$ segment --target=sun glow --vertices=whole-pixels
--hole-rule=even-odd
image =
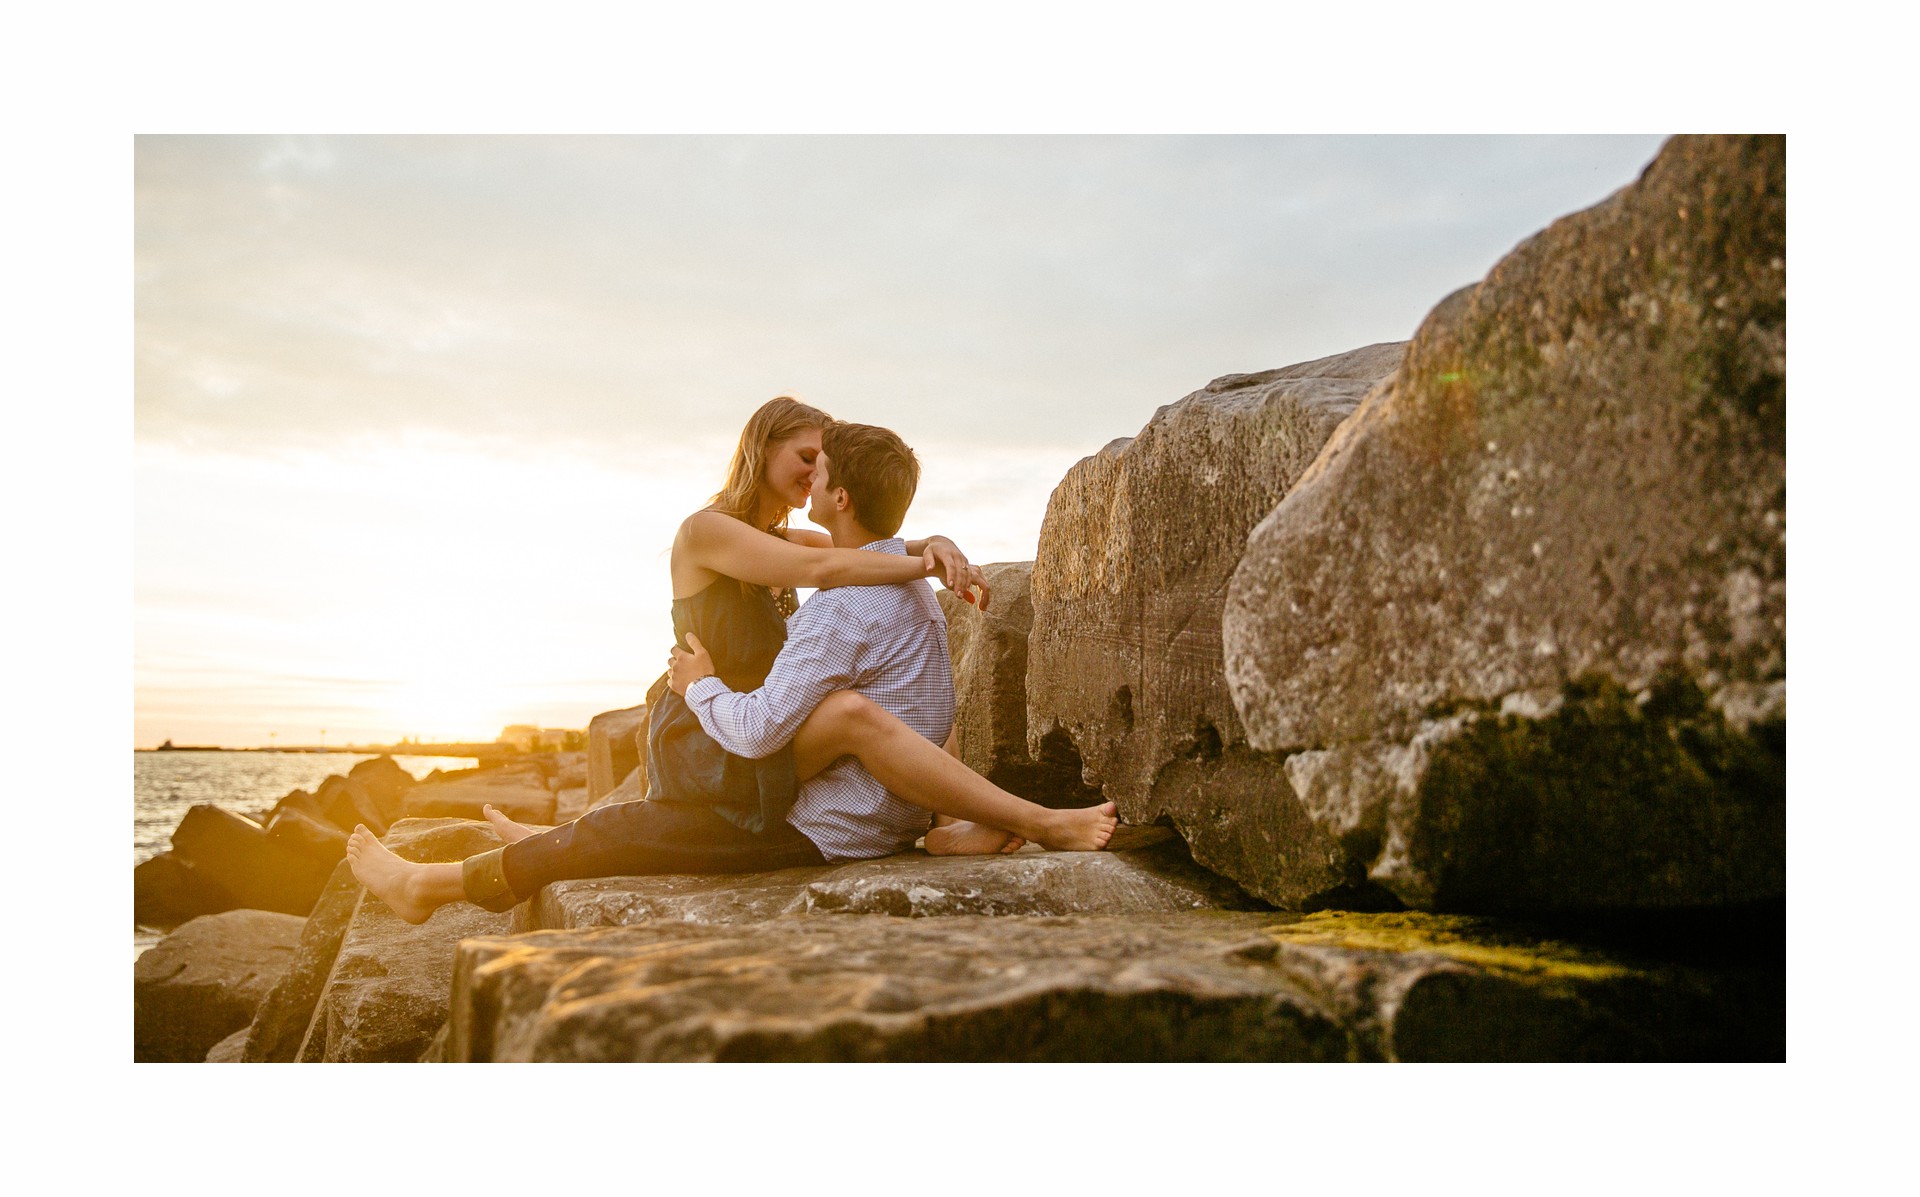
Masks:
[[[136,745],[181,742],[230,744],[392,742],[403,738],[490,739],[510,722],[582,728],[594,713],[639,702],[670,637],[666,555],[675,522],[709,493],[719,465],[661,460],[621,468],[531,451],[519,456],[444,442],[267,458],[141,446],[136,455],[138,514],[135,635]],[[232,579],[218,590],[204,584],[209,576]]]

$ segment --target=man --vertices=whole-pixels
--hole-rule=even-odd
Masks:
[[[711,658],[695,637],[688,637],[692,651],[673,650],[671,686],[684,697],[705,731],[727,751],[750,759],[767,756],[789,742],[822,700],[836,691],[857,691],[937,745],[951,740],[956,702],[943,613],[925,579],[893,585],[840,587],[816,592],[789,621],[788,638],[760,690],[734,693],[714,674]],[[853,757],[843,757],[801,783],[787,821],[833,861],[883,856],[909,846],[923,833],[933,854],[1011,851],[1025,842],[1005,831],[941,816],[929,831],[930,811],[893,795]],[[919,462],[895,432],[875,426],[841,423],[824,431],[810,498],[809,519],[826,531],[835,547],[905,555],[905,545],[896,535],[917,488]]]
[[[419,863],[400,859],[362,825],[350,835],[346,854],[354,876],[405,921],[421,923],[441,905],[464,900],[491,910],[507,910],[551,880],[642,873],[751,871],[887,855],[911,844],[924,831],[935,855],[1011,851],[1031,839],[1052,850],[1104,850],[1118,821],[1113,802],[1072,811],[1044,808],[1001,790],[935,745],[950,739],[955,703],[943,616],[924,579],[892,586],[842,587],[820,591],[789,621],[787,640],[760,690],[734,694],[716,677],[705,647],[689,635],[692,652],[674,649],[671,683],[715,742],[737,756],[764,757],[792,740],[799,791],[784,824],[750,834],[702,805],[649,800],[598,807],[571,823],[537,833],[488,808],[485,815],[507,846],[454,862]],[[810,517],[829,532],[836,546],[905,555],[895,535],[917,486],[919,463],[894,433],[870,426],[837,424],[824,432],[812,486]],[[941,825],[927,829],[934,809],[944,812]],[[975,572],[962,580],[968,589],[983,582]]]

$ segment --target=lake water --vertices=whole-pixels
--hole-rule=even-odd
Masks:
[[[370,755],[343,753],[221,752],[134,752],[134,844],[136,865],[169,848],[169,836],[192,805],[207,803],[247,816],[258,817],[294,789],[314,790],[327,776],[346,773]],[[396,763],[419,779],[437,768],[448,771],[473,767],[473,758],[421,756],[395,756]],[[135,929],[136,954],[158,941],[159,934]]]

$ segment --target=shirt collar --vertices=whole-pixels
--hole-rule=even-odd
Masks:
[[[897,537],[876,540],[860,547],[859,551],[870,551],[906,556],[904,539]]]

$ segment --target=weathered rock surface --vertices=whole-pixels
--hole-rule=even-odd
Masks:
[[[578,788],[589,788],[588,754],[584,751],[555,754],[555,789]]]
[[[543,772],[536,768],[523,768],[515,766],[489,770],[455,780],[420,784],[406,793],[403,809],[407,818],[451,818],[481,820],[483,806],[490,804],[518,822],[544,825],[553,823],[556,801]]]
[[[1375,881],[1416,907],[1476,911],[1666,907],[1763,901],[1785,891],[1785,139],[1683,136],[1670,141],[1639,181],[1597,206],[1560,220],[1504,258],[1481,283],[1447,298],[1424,322],[1397,377],[1373,391],[1297,485],[1252,534],[1225,602],[1226,669],[1251,745],[1288,756],[1286,773],[1314,820]],[[1287,865],[1245,835],[1243,851],[1202,856],[1258,894],[1287,893]]]
[[[248,1036],[248,1028],[243,1027],[224,1038],[207,1052],[204,1063],[243,1063],[244,1046]]]
[[[1224,592],[1251,530],[1297,479],[1367,390],[1398,367],[1405,345],[1392,342],[1260,374],[1224,377],[1158,413],[1136,438],[1113,443],[1071,469],[1050,500],[1031,581],[1033,617],[1027,684],[1029,742],[1038,753],[1050,734],[1065,734],[1084,762],[1086,781],[1099,784],[1129,822],[1171,821],[1202,864],[1235,878],[1258,877],[1262,896],[1285,907],[1305,904],[1356,881],[1334,839],[1307,818],[1276,759],[1250,749],[1224,676],[1220,621]]]
[[[647,722],[647,706],[643,703],[633,707],[603,713],[593,717],[588,725],[587,782],[590,802],[598,800],[613,789],[637,767],[644,752],[644,739]]]
[[[590,790],[584,786],[561,788],[555,792],[555,805],[552,823],[557,826],[577,818],[591,807]]]
[[[164,851],[137,865],[134,870],[134,920],[137,925],[162,930],[172,929],[195,917],[234,908],[234,899],[206,880],[171,851]]]
[[[195,880],[225,895],[224,909],[240,908],[306,915],[333,866],[272,837],[256,823],[208,803],[192,806],[171,837],[173,856],[192,871]]]
[[[359,784],[372,798],[382,817],[381,832],[402,815],[405,794],[417,784],[416,779],[389,756],[381,756],[355,764],[347,774],[348,778]]]
[[[380,901],[362,892],[341,940],[297,1055],[301,1061],[418,1061],[446,1019],[454,944],[466,936],[503,933],[510,928],[509,915],[490,913],[462,902],[444,906],[418,927],[404,922]],[[500,845],[500,841],[487,825],[449,820],[424,821],[402,820],[381,840],[398,855],[416,861],[455,861]]]
[[[646,780],[644,768],[637,768],[632,771],[612,790],[589,802],[586,809],[594,809],[623,802],[643,800],[646,796]]]
[[[268,838],[318,861],[331,865],[344,858],[349,829],[345,830],[294,805],[283,803],[268,814],[265,826]]]
[[[1237,887],[1194,865],[1179,840],[1164,828],[1122,828],[1116,833],[1115,850],[1101,853],[1047,853],[1034,846],[1004,856],[930,857],[919,851],[833,866],[797,868],[747,875],[625,877],[552,883],[513,913],[515,931],[625,925],[656,919],[703,923],[744,922],[795,914],[886,914],[909,917],[983,915],[1145,914],[1200,909],[1247,909],[1261,906]]]
[[[332,775],[323,780],[314,792],[314,798],[328,822],[349,832],[357,825],[364,824],[377,834],[384,834],[390,824],[389,815],[371,790],[350,776]]]
[[[877,915],[787,918],[720,926],[658,921],[639,926],[473,938],[460,945],[446,1055],[450,1060],[1144,1060],[1251,1060],[1779,1058],[1774,1045],[1730,1037],[1710,1016],[1750,992],[1719,993],[1711,977],[1507,942],[1487,944],[1455,927],[1420,943],[1419,927],[1394,926],[1392,948],[1344,944],[1365,928],[1319,926],[1278,914],[1207,912],[1137,916],[891,918]]]
[[[332,969],[347,927],[358,904],[361,888],[343,860],[336,868],[307,918],[289,965],[261,1003],[248,1030],[241,1057],[244,1062],[291,1062],[297,1059],[315,1009]]]
[[[1068,736],[1056,731],[1030,750],[1027,734],[1027,697],[1028,643],[1033,614],[1028,588],[1033,562],[995,563],[982,567],[992,592],[987,610],[983,612],[943,588],[937,594],[948,623],[949,648],[957,698],[956,729],[960,758],[971,768],[1004,789],[1042,805],[1060,808],[1094,805],[1103,800],[1099,791],[1082,784],[1082,763]]]
[[[201,1062],[212,1047],[249,1024],[258,1005],[289,963],[304,922],[296,916],[257,910],[235,910],[192,919],[136,959],[134,971],[134,1060],[139,1061]]]

